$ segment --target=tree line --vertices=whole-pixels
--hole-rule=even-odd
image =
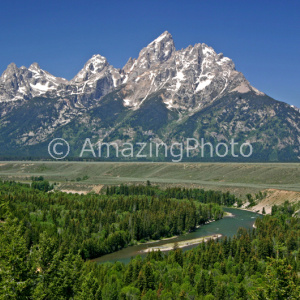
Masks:
[[[234,195],[228,192],[224,193],[219,191],[208,190],[193,188],[169,187],[165,189],[162,189],[157,186],[153,186],[148,180],[146,185],[126,185],[122,184],[118,186],[107,186],[106,191],[106,195],[139,195],[156,196],[161,198],[159,199],[167,198],[180,199],[184,199],[193,200],[202,203],[213,203],[226,206],[231,206],[235,203],[241,203],[241,200]]]

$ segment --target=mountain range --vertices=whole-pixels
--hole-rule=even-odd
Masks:
[[[69,159],[76,159],[86,137],[94,144],[100,141],[120,144],[126,142],[150,142],[163,143],[182,142],[188,138],[203,139],[214,144],[221,142],[227,143],[232,139],[239,143],[248,142],[253,146],[253,155],[247,160],[254,161],[298,161],[300,157],[300,110],[286,103],[275,100],[252,86],[241,72],[237,71],[232,60],[203,43],[201,43],[177,51],[171,34],[166,31],[140,51],[138,58],[130,58],[122,69],[115,68],[107,62],[106,58],[98,54],[89,60],[72,80],[56,77],[44,70],[35,62],[28,68],[22,66],[18,68],[13,62],[9,65],[0,78],[0,159],[23,158],[50,158],[47,149],[49,142],[54,138],[63,138],[69,142],[71,148]],[[197,151],[187,160],[212,160],[208,158],[199,158]],[[221,160],[240,160],[230,156]],[[169,160],[161,156],[156,160]],[[115,155],[110,159],[119,159]]]

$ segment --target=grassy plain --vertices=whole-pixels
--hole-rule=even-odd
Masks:
[[[136,183],[144,183],[148,180],[163,187],[168,186],[196,187],[216,190],[229,191],[239,196],[243,196],[249,193],[253,194],[259,191],[271,189],[300,192],[300,163],[155,163],[147,162],[143,163],[135,162],[69,162],[39,161],[20,161],[8,162],[4,161],[0,163],[0,178],[4,180],[13,180],[25,182],[30,180],[31,176],[44,176],[48,181],[60,183],[58,189],[69,191],[83,191],[87,192],[93,190],[99,192],[100,188],[106,185],[126,183],[129,184]],[[84,176],[88,179],[83,180]]]

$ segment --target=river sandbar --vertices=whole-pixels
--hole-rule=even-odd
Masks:
[[[211,239],[215,239],[214,240],[219,238],[223,235],[219,234],[214,234],[216,235],[207,236],[189,240],[185,241],[182,241],[175,243],[170,243],[160,246],[154,247],[150,247],[144,250],[141,250],[140,253],[145,253],[153,251],[159,251],[157,250],[164,251],[169,251],[173,249],[174,249],[176,243],[176,246],[178,248],[182,248],[193,245],[199,244],[203,242],[206,242]]]

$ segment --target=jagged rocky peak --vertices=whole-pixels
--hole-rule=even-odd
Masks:
[[[159,65],[163,63],[169,59],[176,50],[172,36],[169,32],[166,31],[140,51],[139,56],[136,60],[129,60],[123,69],[124,73],[130,73],[134,76],[129,77],[135,77],[141,74],[146,70],[150,69]]]
[[[107,62],[107,59],[99,54],[93,55],[79,72],[70,82],[71,87],[68,91],[72,90],[70,95],[76,97],[79,102],[83,105],[87,105],[88,107],[90,101],[94,101],[99,99],[108,93],[121,84],[121,71],[115,68]]]
[[[154,62],[158,60],[161,61],[159,62],[165,61],[170,58],[173,52],[175,51],[175,47],[173,39],[171,34],[167,31],[163,33],[146,47],[141,51],[146,50],[145,52],[151,56],[152,54],[151,60]]]
[[[168,108],[192,109],[202,107],[206,103],[213,101],[225,93],[234,92],[245,93],[251,90],[260,93],[251,86],[241,73],[235,70],[235,66],[231,59],[224,57],[222,53],[218,54],[210,47],[205,44],[198,44],[176,51],[172,35],[167,30],[141,50],[137,59],[130,58],[122,70],[115,68],[107,62],[106,58],[99,54],[94,55],[86,62],[84,66],[71,81],[62,78],[56,77],[41,69],[37,63],[33,63],[29,68],[23,67],[19,68],[13,63],[9,65],[0,78],[0,101],[11,101],[21,99],[28,99],[38,96],[61,97],[71,96],[81,101],[87,105],[92,101],[98,101],[103,96],[123,84],[124,105],[138,109],[145,99],[155,92],[160,91]]]
[[[56,77],[46,71],[42,70],[38,64],[36,63],[31,64],[29,68],[22,66],[19,68],[12,62],[4,72],[1,77],[0,96],[0,101],[13,101],[17,100],[28,99],[39,96],[43,95],[50,92],[55,96],[59,95],[57,88],[62,85],[69,82],[65,79]]]
[[[133,59],[131,56],[125,65],[122,70],[124,73],[129,73],[131,68],[134,64],[136,60],[137,59]]]
[[[37,62],[33,62],[35,63],[32,63],[28,69],[29,70],[41,70],[41,69],[38,63]]]
[[[5,80],[13,75],[18,72],[19,69],[17,67],[15,63],[12,63],[8,65],[6,70],[2,73],[1,77],[1,81],[5,81]]]
[[[159,91],[163,98],[165,103],[169,109],[176,109],[189,110],[200,109],[209,103],[219,98],[226,93],[233,91],[244,93],[254,90],[249,83],[240,72],[236,71],[235,66],[231,59],[225,56],[221,53],[217,54],[211,46],[199,43],[180,50],[176,51],[172,37],[168,32],[165,32],[157,38],[141,51],[137,60],[130,59],[122,70],[126,74],[123,83],[127,83],[124,89],[124,105],[137,109],[152,94]]]
[[[97,55],[93,55],[91,59],[89,59],[82,69],[79,72],[71,81],[72,82],[78,83],[89,80],[92,77],[101,73],[107,69],[110,66],[107,61],[105,57],[104,57],[99,54],[95,54]]]
[[[18,69],[15,63],[14,62],[10,63],[7,67],[7,70],[9,70],[16,69],[14,70]]]

